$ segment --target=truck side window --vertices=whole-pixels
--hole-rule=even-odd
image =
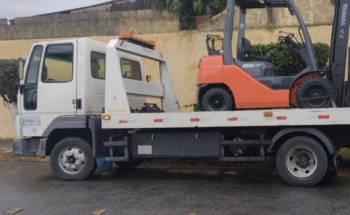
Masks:
[[[91,52],[90,58],[91,74],[93,78],[98,79],[105,79],[105,54],[95,52]]]
[[[47,83],[70,82],[73,78],[73,44],[60,44],[58,45],[52,45],[48,46],[46,51],[44,65],[41,78],[42,82]]]
[[[25,82],[26,84],[30,83],[31,84],[36,84],[37,82],[38,75],[40,64],[43,47],[41,46],[35,46],[32,53],[29,64],[27,72],[27,76]]]
[[[122,58],[121,61],[121,70],[123,78],[131,79],[136,80],[142,81],[142,77],[141,72],[140,63],[136,61],[125,59]]]
[[[38,76],[43,48],[42,46],[35,46],[33,49],[32,54],[30,58],[26,75],[25,83],[23,86],[23,95],[24,93],[23,99],[23,103],[24,109],[29,110],[36,110],[37,106],[37,88]]]

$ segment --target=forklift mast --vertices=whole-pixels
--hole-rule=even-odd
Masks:
[[[330,79],[335,87],[337,92],[337,99],[336,103],[338,107],[344,107],[349,100],[345,97],[350,97],[349,92],[350,86],[348,86],[348,81],[345,81],[345,72],[347,55],[349,30],[350,18],[348,11],[350,4],[350,0],[334,0],[334,14],[332,34],[330,48],[330,62],[329,60],[330,68]],[[348,79],[350,75],[350,71],[348,71]]]

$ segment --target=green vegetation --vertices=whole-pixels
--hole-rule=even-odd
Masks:
[[[19,79],[17,73],[17,60],[0,60],[0,96],[3,98],[4,102],[11,103],[17,103],[17,94],[19,82]]]
[[[166,9],[166,10],[179,14],[179,15],[188,17],[191,16],[210,15],[214,15],[220,13],[226,6],[226,0],[148,0],[152,8],[162,10]]]
[[[252,46],[254,55],[266,56],[269,57],[274,65],[278,68],[280,76],[287,76],[294,75],[299,72],[299,70],[302,66],[300,62],[297,59],[293,51],[285,45],[280,45],[280,43],[273,43],[265,45],[261,44]],[[329,53],[330,49],[328,45],[323,43],[315,43],[314,46],[319,66],[321,69],[328,64]]]

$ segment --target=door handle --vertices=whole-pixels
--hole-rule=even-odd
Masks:
[[[82,109],[82,99],[73,99],[72,102],[72,104],[76,106],[76,109]]]

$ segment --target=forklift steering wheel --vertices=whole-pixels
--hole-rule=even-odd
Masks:
[[[302,47],[297,43],[293,40],[294,35],[292,34],[290,34],[286,36],[281,39],[280,40],[280,44],[284,44],[286,45],[296,53],[302,49]]]

